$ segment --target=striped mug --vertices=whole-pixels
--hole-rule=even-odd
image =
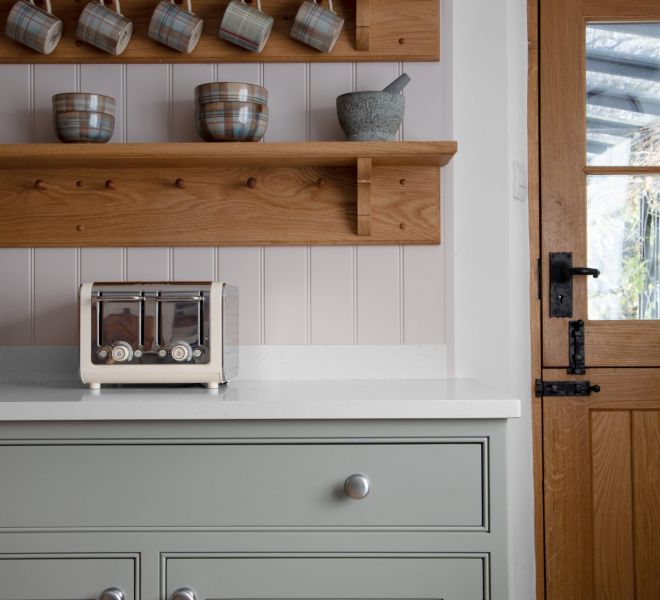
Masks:
[[[61,38],[63,30],[63,21],[52,14],[52,10],[50,0],[46,0],[47,11],[35,6],[34,1],[20,0],[14,4],[9,13],[6,24],[5,33],[8,37],[43,54],[50,54],[57,46]]]
[[[116,12],[104,5],[104,0],[92,0],[85,7],[81,13],[77,24],[76,35],[77,39],[90,44],[108,53],[116,56],[121,54],[129,44],[134,26],[131,21],[121,14],[119,0],[115,0]]]
[[[173,1],[162,0],[156,7],[149,23],[148,34],[149,38],[180,52],[189,54],[194,50],[200,38],[203,27],[203,20],[192,12],[191,0],[187,0],[187,11],[177,6]]]
[[[267,43],[273,24],[273,17],[261,11],[261,1],[257,0],[257,9],[250,6],[243,0],[232,0],[227,7],[220,24],[219,37],[224,40],[256,53],[261,52]]]
[[[334,12],[332,0],[329,0],[329,10],[310,0],[305,0],[298,10],[290,32],[291,37],[320,51],[328,53],[332,50],[340,34],[344,24],[344,19],[340,17]]]

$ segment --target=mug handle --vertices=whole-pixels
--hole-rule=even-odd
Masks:
[[[192,14],[192,9],[191,0],[187,0],[187,6],[188,12]],[[171,0],[169,1],[173,4],[175,4],[175,0]]]
[[[261,0],[257,0],[257,10],[260,12],[262,12],[261,5]],[[248,3],[245,1],[247,0],[241,0],[243,3],[247,5]]]
[[[120,0],[115,0],[116,7],[115,9],[118,14],[123,16],[121,12],[120,5]],[[99,0],[100,4],[105,7],[104,0]],[[48,1],[50,0],[46,0]]]
[[[50,0],[46,0],[46,4],[47,12],[52,15],[53,14],[52,11],[51,1]],[[36,5],[34,0],[29,0],[31,4]]]

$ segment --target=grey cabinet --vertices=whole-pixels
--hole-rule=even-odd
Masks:
[[[103,557],[91,555],[71,557],[63,553],[54,553],[49,555],[27,557],[23,556],[0,555],[0,600],[90,600],[98,598],[104,590],[115,587],[121,590],[125,600],[135,600],[135,575],[137,560],[131,557]]]
[[[169,600],[178,588],[192,588],[198,600],[370,599],[389,600],[507,600],[507,575],[505,419],[452,421],[143,422],[29,423],[0,426],[0,600],[94,600],[106,587],[121,587],[127,600]],[[343,482],[352,474],[364,474],[371,484],[368,496],[359,500],[346,496]]]
[[[335,557],[331,556],[259,557],[186,557],[168,558],[166,562],[166,577],[168,598],[181,589],[193,589],[195,600],[262,599],[345,599],[426,598],[438,600],[473,600],[483,597],[485,557],[456,555],[452,556],[391,556]]]

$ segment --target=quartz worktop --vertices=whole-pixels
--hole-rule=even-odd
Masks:
[[[200,386],[105,386],[100,390],[90,390],[78,381],[55,381],[41,380],[0,382],[0,421],[171,420],[404,419],[457,419],[508,418],[520,416],[520,401],[508,395],[498,393],[478,381],[469,379],[447,379],[401,380],[320,380],[282,381],[236,381],[222,386],[217,390],[208,390]]]
[[[213,390],[197,385],[103,385],[100,390],[91,390],[79,381],[77,370],[77,353],[75,348],[0,348],[0,421],[96,421],[146,420],[161,421],[184,420],[278,420],[423,419],[506,419],[520,416],[520,401],[473,379],[457,379],[433,377],[385,378],[371,370],[369,378],[326,378],[302,379],[240,378]],[[306,371],[288,370],[292,374]],[[415,354],[415,364],[420,362]]]

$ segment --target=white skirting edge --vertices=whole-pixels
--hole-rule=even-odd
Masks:
[[[446,346],[442,345],[259,345],[255,346],[240,346],[238,380],[303,380],[326,379],[430,379],[443,378],[447,376]]]

